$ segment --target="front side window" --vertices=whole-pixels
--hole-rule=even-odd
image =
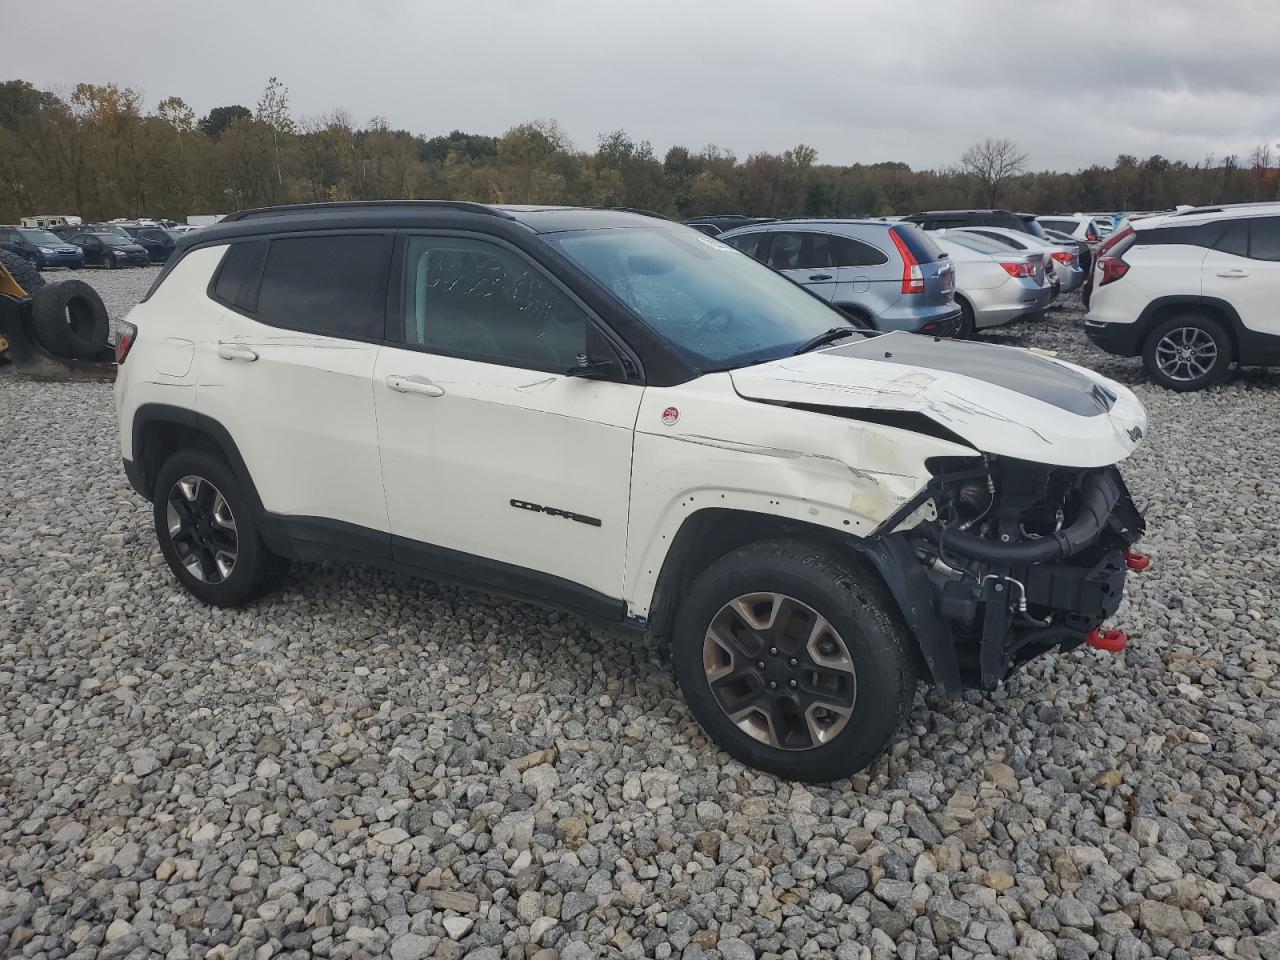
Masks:
[[[373,235],[297,237],[271,240],[256,306],[257,319],[269,324],[322,335],[358,339],[380,339],[383,334],[383,297],[389,253],[389,238]]]
[[[574,368],[586,351],[588,317],[570,298],[523,257],[497,244],[466,238],[440,237],[413,237],[408,242],[403,293],[403,342],[437,352],[509,366],[561,372]]]
[[[722,239],[724,243],[752,257],[758,258],[760,245],[766,234],[758,233],[751,233]]]
[[[845,316],[805,289],[748,257],[735,256],[731,247],[681,226],[655,226],[569,231],[548,239],[656,333],[681,351],[703,372],[729,369],[786,356],[814,336],[832,328],[852,325]]]

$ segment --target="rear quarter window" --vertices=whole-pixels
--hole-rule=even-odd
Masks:
[[[261,269],[261,260],[266,247],[266,241],[255,240],[232,243],[228,248],[215,274],[210,293],[215,300],[245,312],[252,312],[251,298],[254,285],[251,281],[255,280]],[[157,279],[157,285],[163,276]]]
[[[895,233],[906,245],[918,262],[923,263],[935,262],[943,258],[943,252],[926,232],[912,224],[900,223],[891,228],[891,232]]]

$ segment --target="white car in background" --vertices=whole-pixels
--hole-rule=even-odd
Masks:
[[[1068,235],[1078,240],[1083,240],[1093,244],[1099,244],[1102,240],[1102,230],[1099,224],[1093,217],[1083,214],[1037,216],[1036,221],[1047,230],[1055,230]]]
[[[956,228],[996,240],[1017,251],[1047,252],[1055,274],[1060,283],[1060,293],[1067,294],[1079,289],[1084,282],[1085,274],[1080,265],[1078,251],[1026,233],[1006,228],[981,226]]]
[[[960,336],[971,336],[978,330],[993,328],[1045,310],[1053,298],[1053,289],[1046,277],[1043,256],[1035,253],[1021,254],[994,240],[961,230],[934,232],[932,238],[954,264],[956,277],[954,297],[963,312],[963,324]]]
[[[1280,202],[1191,209],[1129,221],[1103,246],[1083,298],[1089,311],[1085,331],[1093,342],[1114,355],[1141,356],[1147,373],[1156,382],[1174,391],[1195,391],[1222,380],[1231,364],[1280,366]]]

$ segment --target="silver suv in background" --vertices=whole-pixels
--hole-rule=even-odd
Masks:
[[[896,330],[942,336],[959,334],[963,315],[954,298],[955,270],[949,259],[927,235],[912,224],[874,220],[779,220],[723,232],[717,239],[765,263],[839,308],[859,325],[882,331]]]

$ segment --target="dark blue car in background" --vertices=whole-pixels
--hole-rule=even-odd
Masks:
[[[38,269],[61,266],[77,269],[84,265],[84,251],[78,246],[60,238],[48,230],[13,226],[0,226],[0,247],[21,256],[35,264]]]

